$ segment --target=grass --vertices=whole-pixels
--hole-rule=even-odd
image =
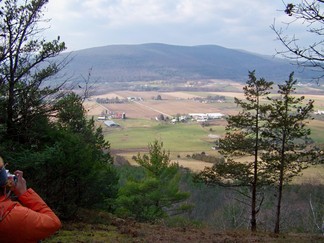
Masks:
[[[129,119],[121,120],[116,120],[116,124],[117,123],[122,126],[120,127],[127,128],[141,128],[150,127],[156,125],[157,122],[155,120],[141,119],[127,118]]]
[[[130,242],[130,238],[125,235],[119,233],[114,229],[110,226],[103,225],[100,227],[96,226],[94,227],[91,225],[87,225],[75,224],[75,229],[64,229],[60,231],[58,235],[44,241],[43,242],[53,243],[62,242]]]
[[[311,130],[311,137],[315,142],[320,143],[324,143],[324,121],[318,120],[312,120],[311,122],[310,120],[309,126]]]
[[[208,138],[208,134],[215,134],[220,135],[224,134],[225,124],[208,126],[203,128],[199,123],[181,123],[177,124],[163,123],[152,120],[138,119],[127,119],[125,120],[119,120],[116,122],[122,126],[119,128],[104,128],[105,139],[111,142],[111,147],[115,149],[124,149],[147,148],[147,144],[157,139],[163,141],[166,149],[175,152],[188,152],[209,151],[213,145],[213,139]],[[317,143],[324,143],[324,121],[316,120],[312,120],[309,124],[312,139]]]
[[[164,222],[154,224],[146,223],[140,223],[130,219],[120,219],[104,212],[86,210],[81,210],[82,212],[78,214],[78,222],[63,222],[63,228],[50,238],[41,242],[54,243],[60,242],[63,243],[77,242],[96,243],[103,243],[108,242],[112,243],[151,242],[204,242],[208,243],[215,242],[296,242],[304,243],[309,242],[324,242],[323,236],[319,234],[308,234],[286,233],[276,235],[269,232],[258,232],[252,233],[248,230],[218,231],[203,225],[196,226],[191,222],[181,225],[174,227],[170,227]]]
[[[174,152],[196,152],[209,151],[214,144],[214,141],[207,136],[210,134],[222,134],[224,131],[224,126],[219,126],[203,127],[197,123],[175,124],[154,122],[150,121],[146,123],[143,121],[137,121],[134,119],[131,121],[126,120],[121,123],[122,127],[120,128],[107,129],[105,132],[105,139],[111,142],[111,147],[115,149],[124,149],[147,148],[147,145],[156,139],[164,142],[164,149]]]
[[[146,151],[149,143],[151,143],[156,139],[163,142],[165,150],[170,151],[170,158],[175,161],[179,161],[179,163],[194,170],[199,170],[199,166],[203,169],[206,165],[204,164],[195,163],[192,161],[186,161],[186,155],[191,155],[194,153],[198,153],[205,152],[212,155],[218,155],[217,151],[213,150],[211,148],[215,143],[215,139],[208,137],[209,134],[223,135],[225,130],[226,121],[220,120],[208,127],[203,127],[199,124],[195,122],[173,124],[165,122],[159,122],[154,120],[142,119],[128,119],[116,121],[122,126],[119,128],[105,128],[104,132],[105,136],[105,139],[109,141],[113,150],[124,150],[117,153],[124,157],[129,161],[132,162],[132,156],[140,152]],[[312,131],[311,136],[316,143],[324,143],[324,121],[317,120],[313,120],[308,124]],[[303,183],[312,179],[312,175],[317,171],[309,169],[304,172],[304,176],[295,178],[294,183]],[[324,179],[320,179],[320,183],[324,183]],[[324,168],[320,169],[324,174]]]
[[[116,222],[117,219],[112,215],[108,213],[101,211],[79,209],[77,217],[79,221],[75,222],[62,222],[63,228],[51,237],[41,242],[55,243],[60,242],[100,242],[131,242],[131,236],[124,234],[118,228]]]
[[[293,179],[292,183],[295,184],[306,184],[304,183],[313,184],[320,184],[324,185],[324,165],[313,165],[308,168],[304,170],[303,170],[301,175],[294,178]]]

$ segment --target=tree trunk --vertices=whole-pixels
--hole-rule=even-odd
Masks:
[[[279,234],[280,230],[280,221],[281,209],[281,205],[283,186],[284,175],[285,161],[285,151],[286,135],[286,131],[284,131],[283,134],[282,140],[282,144],[280,160],[280,173],[279,177],[278,194],[277,206],[276,215],[276,220],[275,224],[274,233]]]
[[[280,172],[280,177],[278,189],[278,196],[277,205],[276,216],[276,220],[275,224],[274,233],[279,234],[280,232],[280,223],[281,207],[282,192],[283,188],[283,171]]]
[[[256,209],[256,185],[253,185],[252,188],[252,195],[251,212],[251,222],[250,220],[251,226],[251,231],[255,232],[257,230],[256,215],[257,214]]]
[[[258,133],[257,136],[255,152],[254,171],[252,187],[251,210],[251,231],[253,231],[253,232],[257,230],[257,226],[256,217],[257,213],[256,206],[257,195],[258,171],[257,159],[258,155],[258,141],[257,143],[258,137]]]
[[[251,208],[251,231],[253,231],[253,232],[257,230],[257,225],[256,218],[257,212],[256,208],[257,194],[258,174],[258,159],[259,139],[259,97],[257,100],[257,105],[255,121],[256,135],[255,142],[254,157],[253,176],[252,189]]]

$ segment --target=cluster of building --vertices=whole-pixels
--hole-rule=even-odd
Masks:
[[[193,119],[199,122],[205,122],[209,120],[220,119],[224,117],[224,114],[220,113],[189,113],[188,115]]]
[[[117,127],[120,125],[110,119],[126,119],[126,115],[123,111],[123,113],[115,113],[103,116],[98,116],[97,119],[99,121],[103,121],[104,124],[109,127]]]
[[[219,119],[223,118],[225,115],[221,113],[190,113],[187,115],[182,115],[171,119],[171,122],[174,123],[181,122],[185,122],[189,120],[193,120],[199,122],[207,122],[208,120],[212,120]],[[126,114],[124,113],[116,113],[112,114],[107,112],[107,115],[103,116],[98,116],[97,119],[99,121],[103,121],[103,122],[106,126],[111,127],[119,126],[120,125],[111,120],[112,119],[126,119]],[[163,115],[159,115],[161,116],[154,118],[157,120],[164,120],[168,119],[166,116],[166,119]]]
[[[181,116],[174,118],[171,120],[173,123],[180,122],[184,122],[190,119],[190,120],[194,120],[198,122],[205,122],[209,120],[220,119],[224,117],[224,114],[220,113],[189,113],[189,114],[185,116]]]

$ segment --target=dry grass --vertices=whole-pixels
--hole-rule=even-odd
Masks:
[[[311,166],[303,171],[301,175],[296,177],[293,179],[292,183],[299,184],[305,184],[320,185],[324,185],[324,165],[313,165],[315,166]]]
[[[191,242],[193,243],[238,242],[242,243],[253,242],[283,242],[305,243],[312,242],[324,242],[324,238],[322,235],[306,234],[275,234],[264,232],[257,232],[253,233],[247,230],[235,231],[217,231],[207,227],[196,227],[189,224],[184,224],[180,222],[179,226],[173,227],[165,226],[169,223],[163,221],[155,224],[141,223],[131,220],[117,218],[104,212],[88,211],[83,210],[79,216],[78,222],[63,222],[63,228],[52,237],[43,241],[51,243],[58,242],[64,243],[77,242],[89,242],[104,243],[108,242],[115,243],[127,243],[136,242],[149,243],[153,242],[170,243],[170,242],[179,243]]]

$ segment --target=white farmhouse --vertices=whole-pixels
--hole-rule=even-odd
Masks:
[[[215,119],[219,119],[223,117],[225,115],[221,113],[189,113],[189,116],[198,121],[199,122],[208,121],[206,120]]]
[[[207,113],[207,117],[211,119],[219,119],[223,117],[225,115],[221,113]]]

